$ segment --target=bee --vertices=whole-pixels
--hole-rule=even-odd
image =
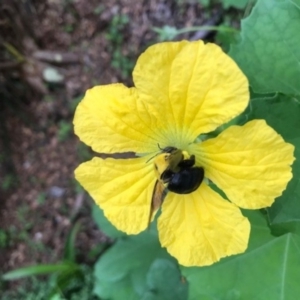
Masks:
[[[186,194],[191,193],[199,187],[204,177],[204,168],[195,166],[195,158],[194,154],[189,157],[182,151],[174,147],[167,147],[162,149],[161,153],[156,156],[154,160],[154,167],[158,179],[155,184],[152,197],[150,214],[149,219],[150,224],[154,214],[160,207],[168,191],[180,194]]]

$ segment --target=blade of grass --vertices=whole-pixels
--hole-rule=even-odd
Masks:
[[[63,262],[65,263],[55,264],[44,264],[33,266],[26,267],[7,272],[2,277],[3,280],[14,280],[26,277],[37,275],[42,275],[49,274],[57,272],[66,272],[75,271],[78,267],[77,265],[69,262]]]
[[[63,259],[70,262],[75,262],[76,256],[76,250],[75,245],[76,237],[80,228],[81,225],[79,221],[77,221],[74,225],[70,231],[66,240],[64,250]]]

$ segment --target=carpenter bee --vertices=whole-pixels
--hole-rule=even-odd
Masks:
[[[167,147],[162,149],[161,153],[156,156],[154,160],[154,167],[158,179],[155,184],[151,204],[151,208],[149,222],[152,220],[154,214],[160,207],[168,191],[180,194],[186,194],[191,193],[199,187],[204,177],[204,168],[195,166],[195,156],[193,155],[189,156],[184,152],[174,147]]]

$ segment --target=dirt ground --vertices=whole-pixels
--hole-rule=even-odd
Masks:
[[[57,262],[61,257],[66,236],[75,220],[81,220],[82,226],[77,241],[78,252],[82,261],[88,261],[86,253],[105,238],[93,223],[90,213],[91,201],[86,194],[79,189],[73,176],[73,171],[80,162],[92,156],[91,151],[79,143],[73,133],[72,124],[74,109],[86,90],[93,85],[120,82],[132,86],[131,71],[138,56],[147,46],[158,41],[158,37],[151,27],[174,26],[178,28],[203,25],[217,25],[222,20],[224,12],[218,5],[205,9],[201,6],[200,1],[126,0],[101,1],[97,0],[52,0],[12,1],[8,0],[0,4],[0,71],[1,115],[1,155],[0,178],[2,183],[0,198],[0,231],[6,236],[4,245],[2,244],[0,262],[2,272],[31,264]],[[203,33],[193,32],[181,35],[177,39],[198,39]],[[54,80],[45,79],[45,69],[58,73]],[[61,54],[62,60],[56,60],[56,54]],[[204,33],[205,38],[211,38]]]

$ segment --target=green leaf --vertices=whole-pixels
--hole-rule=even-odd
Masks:
[[[58,293],[52,296],[50,296],[52,297],[48,299],[50,300],[65,300],[65,298],[64,298],[59,294]]]
[[[208,7],[210,3],[210,0],[198,0],[199,3],[204,7]]]
[[[65,300],[65,298],[64,298],[59,294],[58,293],[52,296],[50,296],[49,300]]]
[[[103,210],[101,209],[96,205],[94,205],[92,209],[92,215],[93,219],[101,231],[106,235],[112,238],[117,238],[122,237],[127,235],[125,233],[120,231],[109,222],[104,215]]]
[[[156,259],[152,264],[148,272],[147,277],[147,286],[149,290],[143,295],[142,300],[182,300],[187,299],[188,295],[188,286],[186,282],[182,279],[181,274],[178,268],[178,265],[173,262],[169,260],[163,259]]]
[[[283,193],[268,210],[269,218],[271,224],[278,223],[282,223],[296,221],[300,221],[300,131],[298,130],[300,127],[300,102],[298,98],[281,95],[278,95],[272,98],[252,99],[247,114],[247,120],[258,119],[266,119],[267,123],[283,136],[284,140],[294,145],[295,149],[294,155],[296,159],[293,164],[292,168],[293,172],[293,177],[286,189]]]
[[[157,237],[157,233],[153,231],[154,224],[151,229],[135,236],[129,236],[118,240],[109,250],[105,252],[97,262],[95,266],[95,272],[96,282],[94,292],[99,297],[104,299],[121,300],[140,300],[142,296],[148,291],[147,282],[147,274],[154,260],[161,258],[174,262],[175,260],[169,256],[165,249],[161,248],[160,244]],[[175,280],[171,277],[165,279],[166,285],[169,280]],[[178,278],[178,274],[174,273],[175,278]]]
[[[68,299],[72,300],[79,299],[97,299],[92,296],[92,292],[94,281],[92,270],[89,266],[81,264],[77,269],[71,272],[63,272],[58,274],[58,276],[55,276],[55,284],[52,289],[47,298],[42,299],[50,299],[58,294],[64,296],[63,299],[67,300]]]
[[[239,34],[238,30],[237,32],[224,31],[220,30],[221,31],[217,31],[216,35],[215,40],[217,44],[221,45],[222,48],[224,52],[228,53],[229,50],[231,45],[232,44],[236,42],[239,35]],[[218,26],[221,27],[223,26]]]
[[[270,126],[274,128],[277,132],[281,134],[285,140],[291,141],[300,137],[300,131],[295,129],[300,128],[300,97],[294,97],[278,94],[273,97],[252,99],[247,112],[247,120],[258,119],[265,119]]]
[[[63,256],[64,260],[69,260],[67,261],[75,262],[76,256],[76,249],[75,245],[76,237],[80,228],[81,225],[79,221],[77,221],[72,228],[67,237],[65,244],[64,250],[64,254]]]
[[[291,233],[278,237],[272,237],[266,224],[261,217],[258,212],[247,212],[252,224],[252,228],[249,247],[245,253],[225,259],[220,262],[208,267],[198,268],[182,268],[184,274],[189,283],[189,300],[210,299],[219,299],[226,300],[247,299],[264,300],[268,299],[277,300],[293,300],[298,299],[300,292],[299,277],[300,279],[300,237]]]
[[[289,222],[296,221],[300,221],[300,183],[299,179],[293,178],[288,185],[287,189],[284,192],[282,196],[278,198],[268,211],[270,222],[272,224]],[[293,166],[297,165],[299,168],[299,162],[295,162]]]
[[[258,1],[249,17],[242,21],[241,38],[239,44],[233,45],[230,54],[241,68],[248,78],[252,87],[255,92],[266,93],[276,91],[288,94],[300,94],[300,87],[299,83],[300,73],[300,54],[299,50],[300,46],[300,39],[298,38],[300,30],[300,7],[290,0],[261,0]]]
[[[224,8],[234,7],[240,9],[241,9],[245,8],[249,1],[250,0],[222,0]]]
[[[82,285],[84,281],[84,275],[81,269],[79,268],[75,269],[77,270],[69,270],[65,272],[61,272],[57,277],[56,283],[57,287],[56,288],[61,291],[63,291],[67,288],[73,284],[74,285],[80,286],[80,284]]]
[[[286,233],[294,233],[300,235],[300,223],[299,221],[295,221],[293,222],[289,222],[277,224],[271,224],[271,231],[273,235],[278,236],[282,235]]]
[[[174,27],[166,25],[161,28],[157,27],[153,27],[152,30],[158,33],[158,37],[159,41],[164,41],[173,40],[178,34],[178,30]]]
[[[74,272],[77,270],[78,266],[75,264],[67,262],[63,262],[65,263],[55,264],[39,265],[26,267],[18,269],[5,273],[2,277],[3,280],[14,280],[30,276],[38,275],[42,275],[54,273],[59,272]]]

